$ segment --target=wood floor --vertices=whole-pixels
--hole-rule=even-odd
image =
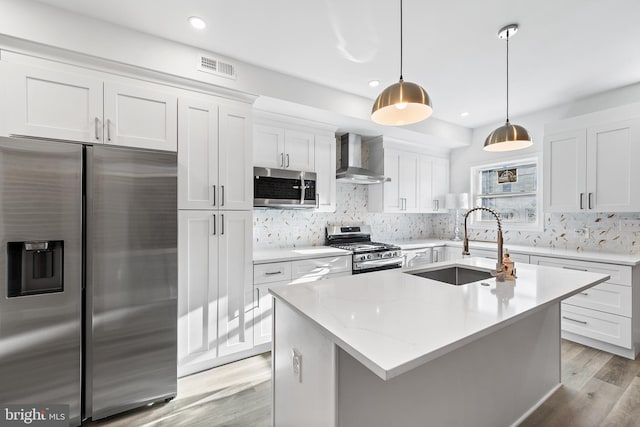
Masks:
[[[270,354],[263,354],[178,380],[178,397],[171,402],[133,411],[101,421],[87,424],[91,426],[118,427],[157,427],[164,426],[215,427],[222,426],[255,427],[270,426],[271,387],[270,382]],[[562,346],[562,386],[520,426],[525,427],[537,426],[548,427],[589,427],[593,426],[612,427],[640,426],[640,360],[633,361],[564,340]]]

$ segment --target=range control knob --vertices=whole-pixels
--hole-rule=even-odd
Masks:
[[[366,257],[367,259],[371,259],[372,257],[371,253],[370,255],[369,253]]]

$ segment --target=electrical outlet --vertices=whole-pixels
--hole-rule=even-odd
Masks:
[[[640,219],[626,219],[624,220],[620,220],[620,231],[621,233],[628,232],[640,232]]]
[[[298,350],[294,349],[292,351],[292,361],[293,373],[297,378],[300,383],[302,382],[302,356],[301,354]]]
[[[590,234],[590,231],[588,227],[583,227],[585,228],[578,228],[574,229],[574,231],[576,234],[577,235],[582,236],[585,240],[589,238]]]

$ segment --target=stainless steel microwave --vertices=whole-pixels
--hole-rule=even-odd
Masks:
[[[267,208],[293,209],[316,208],[318,201],[318,195],[316,191],[316,173],[290,170],[258,167],[254,167],[254,207]]]

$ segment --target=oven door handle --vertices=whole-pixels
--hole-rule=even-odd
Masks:
[[[374,267],[385,266],[393,264],[398,264],[402,265],[403,259],[400,257],[396,257],[392,258],[389,258],[359,262],[356,269],[355,267],[354,269],[360,270]],[[353,266],[356,267],[356,265]]]

